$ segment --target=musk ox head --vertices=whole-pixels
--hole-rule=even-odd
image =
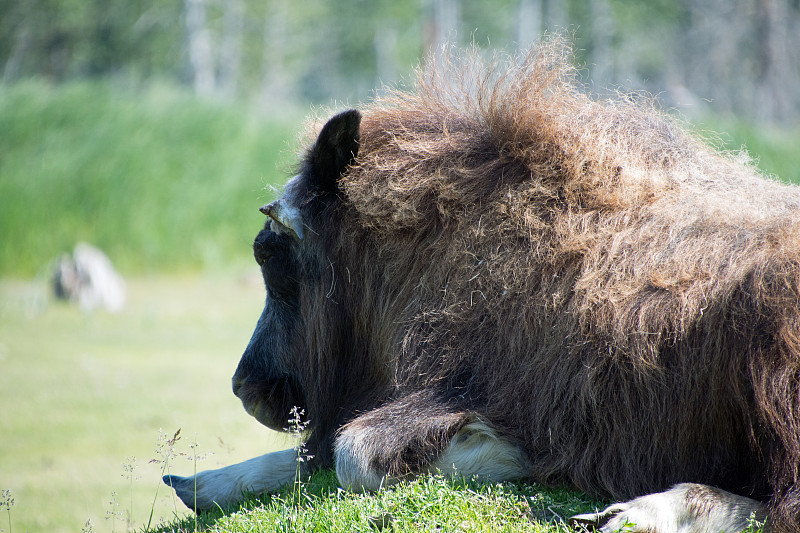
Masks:
[[[326,124],[305,157],[299,174],[289,181],[281,198],[259,209],[269,218],[253,243],[254,257],[260,267],[266,288],[266,301],[264,309],[232,380],[234,394],[240,398],[247,412],[269,428],[277,430],[285,429],[291,408],[307,409],[308,398],[317,384],[310,383],[299,364],[312,361],[306,354],[322,349],[308,331],[309,321],[317,319],[314,292],[319,292],[326,254],[322,240],[324,232],[320,227],[337,195],[339,177],[353,161],[358,151],[360,113],[352,109],[337,115]]]

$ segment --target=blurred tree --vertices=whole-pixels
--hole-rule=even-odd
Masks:
[[[290,100],[290,79],[288,55],[289,38],[289,20],[287,0],[275,0],[268,6],[264,22],[264,28],[262,72],[262,95],[265,102]]]
[[[232,99],[238,91],[239,75],[242,57],[242,41],[244,29],[244,7],[243,0],[227,0],[223,5],[224,12],[223,27],[223,34],[220,52],[219,85],[224,97]]]
[[[570,31],[578,58],[597,89],[613,85],[656,92],[670,105],[690,105],[685,112],[706,107],[767,121],[798,121],[800,110],[800,0],[504,0],[307,0],[301,3],[284,0],[7,0],[0,2],[0,67],[4,84],[26,77],[43,77],[55,82],[88,76],[113,76],[136,82],[163,79],[191,86],[199,94],[221,98],[256,98],[278,106],[290,100],[326,103],[332,99],[355,101],[365,98],[381,83],[395,83],[429,50],[448,42],[512,50],[526,49],[541,31]]]
[[[433,0],[428,10],[429,16],[426,26],[426,50],[438,53],[447,43],[458,42],[459,38],[459,4],[458,0]]]
[[[522,51],[527,50],[538,37],[540,34],[542,27],[541,21],[542,17],[542,0],[520,0],[519,5],[517,19],[517,47]]]
[[[589,0],[589,14],[591,18],[590,35],[591,57],[592,61],[590,66],[593,85],[603,87],[608,86],[614,79],[615,62],[612,47],[612,40],[614,33],[614,20],[610,0]]]
[[[800,61],[800,17],[797,1],[793,5],[777,0],[762,0],[758,5],[758,22],[755,29],[758,46],[758,67],[755,91],[755,112],[760,118],[776,122],[782,115],[790,112],[800,104],[798,92],[798,65]]]
[[[552,31],[561,31],[568,27],[569,23],[568,12],[568,2],[561,0],[543,0],[545,15],[546,27]]]
[[[214,94],[216,87],[214,58],[212,54],[211,36],[206,21],[206,9],[204,0],[185,0],[185,16],[189,56],[194,89],[199,96],[210,96]]]

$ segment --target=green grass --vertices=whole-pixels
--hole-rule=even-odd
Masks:
[[[15,503],[10,512],[12,531],[75,532],[91,520],[94,532],[142,530],[154,509],[152,531],[194,531],[194,517],[160,481],[162,464],[149,462],[163,457],[163,441],[180,428],[182,435],[175,448],[179,455],[170,459],[169,471],[181,475],[233,463],[292,445],[286,438],[265,429],[247,415],[230,391],[230,379],[263,304],[263,293],[255,267],[216,276],[166,276],[129,279],[129,302],[122,314],[86,313],[47,298],[47,287],[30,281],[0,279],[0,489],[11,490]],[[297,489],[289,487],[277,494],[248,502],[243,512],[201,515],[198,525],[214,531],[367,531],[370,521],[391,514],[389,531],[445,530],[450,531],[553,531],[544,525],[599,505],[577,493],[516,484],[485,485],[429,478],[399,485],[373,495],[357,495],[339,490],[333,473],[325,470]],[[191,446],[198,443],[196,462]]]
[[[323,470],[301,484],[287,487],[279,493],[248,501],[239,510],[227,513],[215,512],[200,516],[197,523],[192,519],[175,520],[155,530],[162,533],[194,531],[195,527],[219,533],[313,532],[327,533],[378,530],[414,533],[421,531],[549,532],[568,531],[565,521],[572,514],[595,510],[603,504],[574,491],[511,483],[485,484],[460,479],[452,480],[431,476],[399,484],[369,495],[351,493],[338,488],[335,473]]]
[[[160,465],[148,462],[160,456],[155,450],[161,429],[169,437],[182,428],[177,450],[185,455],[174,458],[170,472],[188,476],[196,468],[189,445],[198,442],[198,455],[213,454],[196,463],[199,470],[237,462],[287,446],[286,439],[264,428],[246,414],[230,389],[230,380],[264,302],[257,271],[249,269],[218,277],[164,277],[128,280],[129,303],[121,314],[86,314],[61,303],[45,303],[46,288],[27,281],[0,279],[0,490],[11,490],[15,503],[10,512],[13,532],[77,532],[91,519],[96,531],[125,531],[128,513],[137,529],[146,524],[157,491],[154,524],[188,512],[160,480]],[[107,520],[109,512],[123,513],[125,519]],[[8,530],[5,511],[0,516],[0,529]],[[133,466],[130,480],[124,464]],[[116,506],[110,504],[116,491]]]
[[[786,182],[800,184],[800,127],[788,128],[766,125],[757,125],[741,120],[711,116],[697,121],[694,126],[695,130],[702,132],[702,137],[711,141],[713,145],[724,150],[737,151],[745,149],[763,172]]]
[[[70,251],[79,240],[89,241],[107,252],[122,271],[196,270],[228,264],[234,259],[248,255],[248,245],[263,219],[256,209],[274,195],[266,186],[285,182],[294,159],[293,145],[302,117],[268,118],[246,106],[214,104],[195,100],[187,94],[159,85],[135,93],[106,82],[87,82],[58,86],[31,82],[0,88],[0,275],[33,275],[61,252]]]
[[[274,196],[268,186],[284,184],[295,161],[295,138],[304,117],[293,111],[267,117],[249,105],[204,103],[177,89],[156,85],[134,91],[106,81],[77,83],[55,86],[36,81],[0,87],[0,275],[30,276],[46,270],[51,260],[83,239],[104,249],[123,272],[197,271],[214,269],[249,256],[248,246],[263,219],[256,209]],[[800,183],[800,128],[788,130],[759,127],[740,121],[710,117],[696,122],[697,131],[714,131],[722,147],[736,151],[745,145],[764,171],[791,182]]]

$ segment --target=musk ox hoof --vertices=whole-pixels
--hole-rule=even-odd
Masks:
[[[627,533],[696,533],[719,532],[734,533],[744,531],[755,522],[763,523],[767,513],[759,502],[709,486],[690,483],[683,483],[667,491],[643,496],[625,503],[616,503],[599,512],[577,515],[570,518],[568,522],[573,527],[594,529],[603,533],[611,533],[623,531]]]
[[[240,489],[226,480],[219,479],[223,476],[215,475],[220,471],[205,471],[193,477],[184,477],[173,475],[167,475],[162,478],[165,484],[173,488],[176,494],[183,503],[197,514],[214,509],[225,509],[244,499]]]
[[[177,495],[186,506],[195,511],[232,508],[250,496],[274,491],[292,480],[300,467],[296,460],[296,453],[294,449],[271,453],[219,469],[203,471],[192,477],[184,477],[169,475],[163,477],[164,483],[174,489]]]
[[[183,503],[199,515],[203,510],[196,498],[196,490],[194,478],[183,477],[174,475],[165,475],[162,479],[166,485],[173,488],[176,494]]]
[[[625,517],[625,513],[629,508],[630,504],[615,504],[599,512],[576,515],[569,518],[567,523],[574,529],[582,529],[598,530],[604,533],[623,530],[628,531],[641,531],[635,524],[629,523]],[[627,529],[632,526],[636,529]],[[618,521],[620,524],[618,528]]]

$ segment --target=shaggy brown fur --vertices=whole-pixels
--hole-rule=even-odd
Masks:
[[[300,378],[322,463],[328,462],[337,429],[361,412],[423,390],[456,413],[475,413],[526,450],[535,480],[547,483],[565,482],[596,495],[627,498],[667,488],[677,482],[701,482],[767,501],[775,530],[798,531],[800,522],[800,190],[766,179],[739,156],[715,152],[647,103],[625,100],[597,102],[580,91],[564,45],[550,43],[501,70],[488,69],[471,57],[422,70],[414,90],[381,96],[363,112],[358,157],[343,177],[335,200],[328,197],[309,224],[324,246],[300,260],[305,278],[319,281],[301,286],[303,365]],[[398,438],[397,449],[386,449],[386,468],[399,475],[419,465],[396,464],[408,447]],[[455,431],[441,428],[443,442]]]
[[[356,490],[375,489],[395,480],[435,469],[502,480],[525,476],[544,483],[567,483],[596,495],[637,499],[572,519],[611,530],[638,522],[637,531],[745,530],[750,517],[767,518],[773,531],[800,532],[800,189],[764,179],[751,165],[706,147],[648,104],[625,101],[595,102],[580,91],[564,45],[550,42],[500,72],[485,68],[473,58],[423,70],[415,90],[381,97],[362,114],[351,110],[328,120],[281,199],[261,209],[270,218],[253,245],[268,290],[266,306],[232,381],[248,412],[267,425],[280,430],[292,406],[305,408],[312,430],[308,448],[319,465],[335,465],[342,485]],[[272,490],[292,479],[298,466],[293,449],[188,477],[164,476],[187,505],[205,508],[236,503],[244,491]]]

